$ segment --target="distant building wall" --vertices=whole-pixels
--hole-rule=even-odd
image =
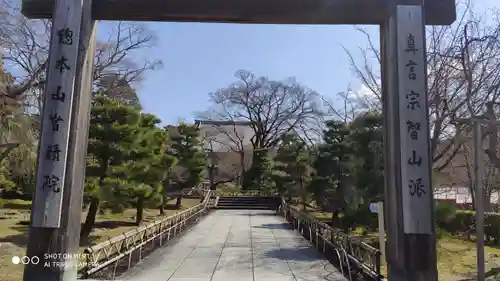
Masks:
[[[472,204],[472,197],[467,187],[441,187],[434,190],[434,199],[447,200],[454,200],[458,204]],[[500,193],[498,192],[494,192],[491,197],[490,202],[494,204],[499,203]]]
[[[235,123],[223,121],[213,121],[197,120],[200,131],[200,135],[203,140],[203,145],[206,150],[210,150],[216,152],[240,151],[242,148],[246,150],[252,147],[251,139],[254,135],[253,130],[248,123],[241,122],[239,123]]]

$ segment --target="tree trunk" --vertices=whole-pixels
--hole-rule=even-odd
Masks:
[[[92,230],[96,220],[96,216],[99,208],[100,199],[96,196],[91,196],[91,199],[88,213],[84,224],[81,230],[80,236],[80,240],[86,240],[89,236]],[[104,185],[104,181],[106,177],[109,164],[109,159],[102,160],[101,166],[102,170],[99,179],[99,188]]]
[[[168,201],[166,196],[164,193],[162,196],[162,199],[159,207],[160,215],[165,215],[165,205],[167,202]],[[162,192],[165,193],[165,192],[166,191]]]
[[[334,225],[334,224],[338,216],[338,212],[336,211],[334,212],[332,212],[331,221],[331,226],[333,229]]]
[[[210,190],[215,191],[217,190],[217,185],[220,183],[216,182],[211,182],[210,185]]]
[[[82,227],[80,235],[80,240],[86,240],[89,236],[92,230],[96,220],[96,216],[98,211],[99,205],[99,198],[95,196],[92,196],[89,208],[84,225]]]
[[[137,199],[136,212],[136,224],[138,227],[141,223],[143,219],[144,200],[144,198],[142,196]]]
[[[485,192],[483,201],[484,203],[484,212],[492,212],[491,197],[491,192]]]
[[[307,196],[304,188],[304,184],[301,176],[299,179],[299,183],[300,191],[302,195],[303,207],[304,212],[307,212]]]
[[[468,186],[469,188],[469,192],[471,196],[472,210],[474,211],[476,210],[476,206],[475,193],[474,187],[472,183],[472,182],[471,180]]]
[[[212,163],[208,168],[208,176],[209,180],[210,190],[215,190],[212,188],[214,188],[213,184],[214,180],[214,166]]]
[[[242,151],[240,151],[240,175],[238,183],[240,187],[243,186],[244,175],[245,171],[245,153]]]
[[[180,209],[182,202],[182,196],[183,195],[177,197],[175,208],[177,209]]]

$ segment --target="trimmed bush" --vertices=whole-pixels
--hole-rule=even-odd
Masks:
[[[376,214],[372,214],[367,206],[363,206],[355,210],[351,210],[342,214],[339,217],[334,226],[341,228],[344,232],[348,233],[349,232],[357,227],[363,227],[372,231],[376,230],[378,226],[378,219]]]
[[[438,204],[435,209],[436,230],[436,234],[438,238],[448,233],[452,235],[465,234],[469,236],[475,232],[475,212],[473,211],[457,210],[455,206],[448,204]],[[378,222],[376,215],[370,213],[367,207],[361,207],[361,208],[342,214],[336,222],[334,226],[343,229],[346,233],[358,227],[362,227],[365,229],[376,230]],[[500,213],[485,213],[485,236],[488,241],[495,242],[496,244],[500,244]]]
[[[488,240],[493,240],[496,244],[500,244],[500,213],[488,213],[485,218],[485,234]]]
[[[444,229],[452,234],[465,233],[470,233],[475,230],[475,211],[457,211],[452,219],[448,221],[438,221],[438,225]],[[488,240],[496,243],[500,243],[500,213],[485,213],[485,235]],[[436,216],[436,220],[438,219]]]
[[[443,225],[449,224],[456,216],[457,209],[454,205],[448,204],[438,204],[435,209],[435,219],[438,227],[443,227]]]
[[[1,199],[0,197],[0,208],[11,209],[20,209],[27,210],[31,209],[31,201],[28,201],[16,199]]]

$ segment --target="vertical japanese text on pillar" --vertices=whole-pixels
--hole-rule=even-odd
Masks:
[[[402,149],[401,154],[401,183],[404,209],[403,213],[405,233],[426,233],[430,231],[430,223],[427,222],[429,214],[429,196],[432,192],[430,185],[428,139],[426,135],[428,131],[427,106],[427,95],[425,69],[425,44],[423,32],[422,7],[418,6],[400,5],[398,9],[398,59],[399,63],[398,70],[398,78],[400,97],[400,136]]]
[[[37,192],[35,196],[35,207],[33,225],[41,227],[59,227],[63,187],[65,178],[66,164],[68,149],[70,119],[71,115],[72,97],[75,75],[74,69],[78,52],[78,45],[73,43],[78,42],[79,32],[75,32],[70,25],[74,25],[79,27],[79,23],[73,22],[70,15],[68,21],[54,19],[53,26],[61,28],[55,28],[51,40],[51,50],[49,60],[48,78],[43,110],[42,130],[37,173]]]

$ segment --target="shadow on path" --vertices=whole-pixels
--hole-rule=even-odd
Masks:
[[[239,216],[244,216],[248,217],[253,216],[270,216],[275,217],[273,216],[278,216],[275,211],[271,211],[265,212],[267,211],[260,211],[262,212],[245,213],[234,214],[234,215]]]
[[[314,261],[321,260],[321,256],[308,246],[303,248],[284,248],[274,249],[267,252],[263,255],[267,258],[270,258],[282,260],[293,261]]]
[[[285,223],[268,223],[270,224],[267,224],[255,225],[251,227],[257,228],[272,229],[277,230],[275,229],[286,230],[291,230],[292,228],[293,227],[289,224]]]

